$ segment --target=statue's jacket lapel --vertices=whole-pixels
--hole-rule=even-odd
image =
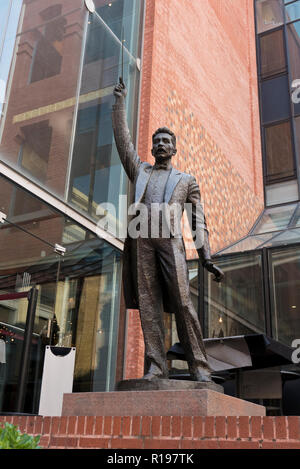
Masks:
[[[151,175],[153,170],[153,167],[147,163],[142,163],[139,170],[136,181],[135,186],[135,203],[140,203],[142,200],[144,195]],[[166,185],[164,197],[164,202],[169,203],[173,194],[175,188],[184,174],[173,168],[172,169]]]
[[[181,179],[183,175],[182,173],[175,169],[173,167],[167,182],[165,191],[164,200],[165,203],[169,203],[173,194],[174,190],[178,183]]]

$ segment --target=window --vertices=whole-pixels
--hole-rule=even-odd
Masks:
[[[40,181],[44,181],[46,177],[51,143],[52,129],[49,125],[49,121],[41,121],[41,122],[34,124],[21,127],[22,137],[18,137],[21,141],[20,155],[19,157],[21,166],[33,176]]]
[[[291,178],[295,176],[295,168],[293,154],[291,131],[291,127],[290,122],[279,123],[265,128],[265,140],[266,162],[266,176],[267,182],[270,182],[285,178]]]
[[[292,180],[284,181],[278,183],[272,184],[266,187],[266,205],[269,206],[285,203],[293,201],[298,200],[298,184],[296,179]]]
[[[254,229],[254,233],[257,234],[283,230],[287,228],[291,220],[291,218],[295,211],[296,204],[289,205],[282,207],[276,207],[269,209],[264,212],[263,216],[258,224]]]
[[[260,72],[262,78],[264,78],[278,74],[286,71],[286,62],[284,46],[283,30],[281,28],[280,30],[264,35],[260,37],[260,52],[261,68]]]
[[[290,80],[291,86],[294,81],[300,79],[300,20],[287,26],[288,46],[289,53],[290,75]],[[294,115],[300,115],[300,89],[295,89],[295,83],[292,90],[294,100],[293,98]],[[299,103],[295,102],[295,98]]]
[[[286,22],[293,21],[300,18],[300,1],[298,0],[296,2],[289,4],[285,6],[286,14]]]
[[[288,90],[288,79],[286,75],[280,77],[269,80],[263,81],[261,85],[262,113],[262,119],[264,123],[282,120],[288,118],[290,115],[290,98]]]
[[[206,319],[205,322],[207,329],[204,333],[205,337],[223,337],[234,336],[244,334],[261,333],[265,333],[265,325],[262,281],[261,254],[256,252],[246,254],[227,256],[215,259],[216,264],[224,271],[225,275],[224,281],[220,284],[218,284],[212,280],[212,275],[204,276],[207,282],[206,289],[205,315]]]
[[[300,323],[299,319],[300,303],[300,262],[299,264],[300,252],[299,247],[295,248],[272,250],[269,255],[271,295],[272,320],[273,332],[275,339],[290,346],[293,340],[300,337]]]
[[[290,71],[292,80],[300,78],[300,21],[287,25],[288,47],[290,63]]]
[[[257,19],[257,32],[260,33],[275,28],[283,23],[283,8],[281,0],[258,0],[256,5]]]
[[[42,30],[36,29],[35,31],[36,41],[36,45],[33,57],[30,80],[31,83],[45,79],[59,74],[61,70],[62,58],[62,42],[64,34],[64,28],[66,23],[66,19],[60,16],[56,18],[61,12],[61,5],[55,5],[40,13],[44,21],[49,21],[51,18],[56,17],[51,22],[46,23]]]

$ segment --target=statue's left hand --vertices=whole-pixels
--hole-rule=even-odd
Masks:
[[[224,272],[217,266],[211,262],[209,261],[208,260],[205,264],[205,268],[210,272],[214,274],[215,276],[213,280],[217,282],[221,282],[224,278]]]

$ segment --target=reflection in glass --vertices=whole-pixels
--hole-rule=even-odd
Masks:
[[[275,121],[282,120],[290,116],[290,100],[288,82],[287,76],[282,76],[280,77],[263,81],[261,85],[262,119],[264,123]]]
[[[286,22],[293,21],[300,18],[300,1],[298,0],[295,2],[285,6],[286,14]]]
[[[288,43],[288,47],[290,62],[290,81],[291,85],[294,84],[292,91],[292,93],[294,112],[295,116],[300,114],[300,94],[299,85],[295,89],[295,81],[300,79],[300,20],[287,26]],[[298,103],[294,101],[299,101]]]
[[[277,27],[283,23],[283,8],[281,0],[256,0],[256,13],[257,29],[257,33],[261,33],[263,32]]]
[[[291,218],[294,213],[297,204],[291,204],[289,205],[271,208],[266,210],[263,215],[257,226],[255,227],[254,232],[255,234],[272,232],[281,230],[286,229],[291,220]]]
[[[206,281],[205,322],[207,328],[205,332],[205,337],[215,337],[232,336],[253,333],[265,333],[265,328],[264,307],[262,283],[261,253],[248,253],[240,255],[228,256],[221,258],[215,258],[216,264],[224,271],[225,275],[224,281],[220,284],[213,281],[213,276],[209,274]]]
[[[273,184],[267,185],[265,189],[266,191],[266,206],[270,206],[290,202],[298,200],[299,196],[298,189],[298,184],[296,179],[294,179]]]
[[[235,253],[252,250],[256,249],[262,245],[272,237],[272,235],[268,234],[261,234],[263,235],[259,235],[255,236],[255,235],[247,237],[219,252],[218,251],[218,255],[223,254]]]
[[[26,412],[38,411],[39,394],[43,367],[45,345],[76,346],[76,357],[74,387],[77,391],[102,391],[114,389],[117,350],[117,337],[120,299],[120,271],[121,255],[116,249],[64,217],[40,201],[35,205],[35,198],[1,178],[0,191],[1,208],[8,216],[8,220],[15,225],[6,222],[0,225],[0,294],[26,291],[34,285],[38,288],[38,300],[35,319],[31,363],[31,373],[27,390]],[[10,341],[7,345],[7,359],[6,370],[0,381],[0,402],[3,395],[8,396],[2,403],[6,411],[12,411],[18,384],[18,375],[21,361],[22,345],[26,320],[27,300],[0,300],[0,340],[3,335],[9,336]],[[66,248],[66,253],[63,258],[52,250],[55,243],[63,244]]]
[[[260,52],[261,68],[260,72],[262,77],[265,78],[277,74],[284,72],[286,69],[286,60],[285,56],[284,43],[283,31],[281,28],[280,30],[261,36],[259,40],[260,42]]]
[[[271,299],[272,315],[273,335],[277,340],[290,346],[293,340],[300,337],[300,323],[299,319],[300,303],[300,247],[289,248],[272,250],[269,253],[269,258],[271,285]]]
[[[264,247],[271,247],[281,245],[285,245],[300,242],[300,229],[287,229],[289,230],[285,230],[281,233],[276,235],[267,242],[265,243]]]
[[[127,180],[116,149],[113,137],[111,117],[112,105],[114,101],[113,88],[118,81],[121,71],[122,29],[124,34],[124,80],[128,89],[128,94],[126,101],[129,125],[134,142],[137,105],[136,95],[138,87],[139,73],[135,56],[138,50],[138,29],[140,18],[140,10],[137,3],[117,0],[109,5],[98,2],[97,14],[90,15],[84,59],[75,140],[70,178],[69,199],[78,209],[88,213],[94,218],[99,219],[103,212],[103,208],[98,205],[110,203],[106,207],[112,220],[117,222],[116,229],[123,215],[119,213],[119,195],[127,194]]]
[[[265,127],[265,139],[266,161],[266,177],[268,183],[285,178],[292,178],[295,174],[295,167],[292,142],[291,125],[289,121],[274,125]]]
[[[296,211],[296,215],[294,220],[293,227],[295,226],[296,227],[300,227],[300,206],[299,204]]]
[[[4,2],[0,2],[0,124],[2,119],[3,106],[7,99],[8,80],[15,44],[15,38],[17,31],[23,0],[7,0]]]
[[[291,80],[300,79],[300,21],[287,25],[288,44],[288,48],[290,60],[290,68]]]
[[[59,3],[52,0],[45,2],[21,2],[23,9],[18,32],[15,30],[13,35],[5,40],[5,48],[11,40],[10,57],[5,56],[5,64],[9,67],[8,86],[9,92],[0,129],[0,158],[22,171],[25,175],[50,189],[60,196],[64,195],[74,111],[76,102],[76,95],[85,17],[87,19],[87,11],[81,0],[73,0],[71,7],[65,0]]]

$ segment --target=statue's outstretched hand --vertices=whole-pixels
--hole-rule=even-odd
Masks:
[[[209,272],[213,273],[215,277],[212,279],[217,282],[221,282],[224,278],[224,272],[217,266],[210,261],[207,261],[204,266]]]
[[[116,98],[121,98],[121,97],[125,98],[127,94],[127,89],[124,83],[122,78],[120,76],[119,81],[120,82],[116,84],[113,92]]]

